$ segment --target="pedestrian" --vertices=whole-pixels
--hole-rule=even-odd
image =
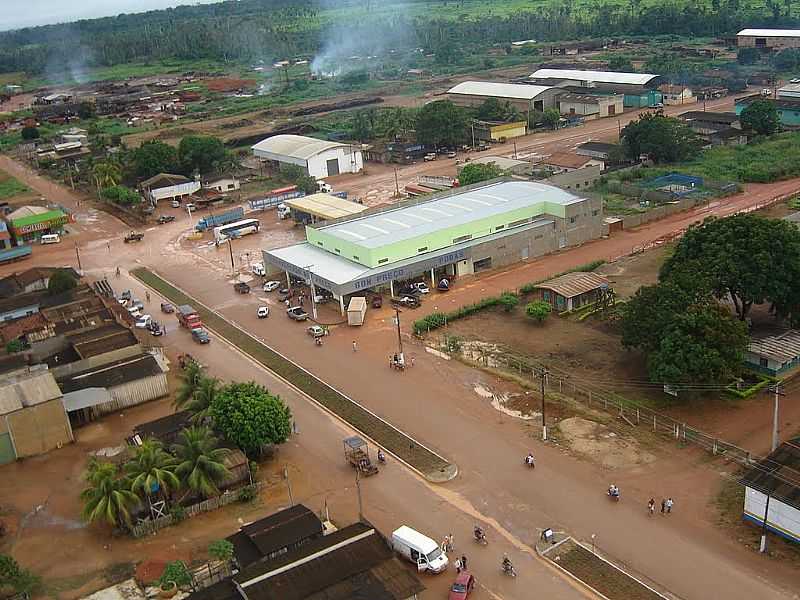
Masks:
[[[415,363],[415,357],[413,354],[411,357],[411,366],[413,367]]]
[[[445,535],[441,544],[441,548],[442,552],[447,552],[449,544],[449,536]]]
[[[352,343],[353,352],[357,352],[357,344],[355,340]]]
[[[291,304],[289,299],[288,298],[285,300],[285,304],[287,308],[289,308]]]
[[[111,251],[110,242],[109,243],[108,241],[107,246],[109,252]]]
[[[448,536],[448,552],[453,552],[454,550],[454,535],[455,534],[451,533]]]
[[[146,300],[149,304],[151,300],[150,296],[149,291],[146,291]]]
[[[648,507],[649,515],[653,517],[655,506],[655,499],[651,498],[648,503]]]
[[[666,504],[666,511],[669,515],[671,513],[671,509],[674,503],[672,498],[671,497],[667,499]]]
[[[466,571],[467,569],[467,557],[466,559],[465,555],[462,555],[460,560],[462,569]]]
[[[666,500],[662,498],[661,505],[661,512],[663,516],[665,514],[666,506]]]
[[[455,566],[457,573],[460,573],[462,569],[462,565],[460,559],[456,559],[455,562]]]
[[[299,299],[299,303],[302,308],[304,304],[304,296],[302,295],[300,295]]]

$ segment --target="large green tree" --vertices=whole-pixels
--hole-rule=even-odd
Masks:
[[[205,497],[211,497],[219,494],[219,485],[231,474],[224,464],[224,460],[230,450],[218,447],[218,441],[209,428],[204,426],[194,426],[183,430],[179,435],[178,440],[173,449],[177,462],[175,469],[175,473],[189,490]]]
[[[419,110],[416,127],[418,142],[436,147],[445,146],[455,146],[467,140],[467,118],[465,110],[446,100],[430,102]]]
[[[216,395],[211,405],[211,416],[217,430],[221,432],[228,441],[237,445],[249,455],[257,455],[265,445],[282,443],[286,441],[291,431],[291,411],[278,396],[271,395],[266,388],[253,382],[246,383],[233,383],[226,386]]]
[[[85,475],[87,486],[81,493],[80,497],[83,503],[82,517],[89,522],[103,521],[113,526],[131,525],[131,509],[137,505],[139,501],[137,496],[130,489],[129,482],[119,476],[117,467],[111,463],[94,460],[89,461]]]
[[[135,176],[141,179],[146,179],[163,172],[170,173],[180,170],[180,166],[177,149],[163,142],[157,140],[153,140],[143,144],[132,153],[131,164]]]
[[[754,101],[745,107],[740,116],[740,120],[743,128],[750,129],[761,135],[769,135],[778,131],[780,127],[780,117],[777,109],[774,103],[766,99]]]
[[[190,400],[182,407],[192,413],[192,422],[197,423],[201,423],[210,417],[210,408],[214,400],[220,389],[220,383],[218,379],[211,377],[202,377]]]
[[[644,113],[636,120],[631,122],[622,129],[622,143],[626,156],[632,160],[638,160],[640,156],[645,155],[658,163],[671,163],[693,158],[703,145],[694,131],[685,123],[675,118],[666,116],[660,112],[656,113]]]
[[[660,278],[667,279],[678,273],[705,278],[711,290],[718,299],[730,298],[740,318],[745,319],[753,304],[771,302],[779,314],[796,316],[800,295],[800,232],[793,224],[777,219],[769,219],[751,214],[743,214],[725,218],[708,218],[701,224],[690,227],[661,269]]]
[[[135,450],[133,458],[124,465],[124,470],[130,481],[130,490],[142,496],[148,497],[162,493],[166,496],[178,489],[180,485],[180,481],[173,471],[175,467],[175,458],[165,451],[161,442],[153,439],[146,439]]]
[[[184,410],[193,401],[195,392],[198,390],[202,381],[206,376],[203,368],[196,360],[189,360],[179,375],[180,382],[176,391],[174,401],[174,405],[177,410]]]
[[[77,281],[68,270],[59,270],[54,272],[53,272],[48,281],[48,295],[55,296],[73,289],[77,287]]]
[[[460,171],[458,179],[460,185],[464,186],[500,177],[504,174],[504,171],[494,163],[483,164],[473,163],[469,163]]]
[[[211,173],[226,161],[227,152],[221,140],[213,136],[197,136],[187,136],[181,139],[178,149],[178,156],[182,170],[185,174],[190,175],[195,173],[202,174]]]

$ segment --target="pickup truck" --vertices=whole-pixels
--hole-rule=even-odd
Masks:
[[[301,306],[296,306],[287,309],[287,316],[291,319],[298,321],[304,321],[308,319],[308,315]]]
[[[391,298],[391,302],[393,305],[410,308],[416,308],[420,306],[420,302],[418,298],[413,296],[405,295],[404,296],[394,297]]]
[[[197,312],[189,305],[181,305],[177,307],[177,317],[180,325],[191,330],[202,327],[202,322]]]
[[[193,340],[201,344],[207,344],[210,342],[210,338],[207,332],[203,328],[198,327],[191,330],[191,333]]]
[[[144,233],[132,231],[126,235],[124,239],[124,243],[139,242],[144,238]]]
[[[157,221],[158,224],[164,224],[175,221],[175,216],[171,215],[160,215]]]
[[[250,293],[251,289],[247,283],[243,282],[237,282],[234,286],[234,290],[238,293],[242,294],[246,294]]]

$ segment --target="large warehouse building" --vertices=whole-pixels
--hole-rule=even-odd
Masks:
[[[555,108],[555,96],[562,91],[548,86],[472,81],[460,83],[447,91],[448,99],[459,106],[472,107],[481,105],[490,97],[510,104],[523,113],[534,111],[542,112],[547,108]]]
[[[800,47],[800,30],[764,29],[743,29],[737,35],[737,46],[742,47],[752,47],[766,49],[772,49],[795,48]]]
[[[348,296],[368,290],[387,288],[394,295],[394,283],[422,275],[429,276],[432,283],[443,277],[461,276],[511,264],[597,238],[602,234],[601,200],[582,198],[550,185],[506,179],[447,191],[422,202],[407,203],[338,222],[306,227],[307,242],[283,248],[263,251],[264,263],[313,283],[329,291],[339,300],[342,313]]]
[[[277,163],[298,165],[307,171],[309,175],[318,179],[345,173],[359,173],[363,168],[363,160],[360,146],[356,146],[295,135],[277,135],[261,141],[252,147],[254,156],[261,159]]]
[[[624,106],[633,107],[653,106],[661,101],[661,95],[657,88],[661,81],[660,76],[654,74],[561,69],[550,69],[544,68],[536,71],[529,77],[533,83],[543,86],[554,86],[562,88],[569,88],[572,93],[611,94],[624,94]]]

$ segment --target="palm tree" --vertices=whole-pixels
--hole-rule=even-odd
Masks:
[[[226,449],[217,447],[217,440],[209,428],[205,426],[192,426],[182,431],[179,435],[179,442],[174,446],[173,450],[178,460],[175,472],[182,480],[190,491],[199,493],[205,497],[209,497],[220,494],[217,485],[232,474],[225,466],[223,462],[229,451]]]
[[[194,360],[189,360],[181,373],[181,383],[176,392],[174,403],[175,409],[182,409],[192,401],[195,393],[204,377],[204,372],[202,366]]]
[[[118,477],[118,470],[116,466],[107,462],[102,462],[94,458],[88,464],[85,476],[88,486],[81,493],[80,497],[84,504],[82,515],[87,522],[104,521],[113,526],[125,524],[130,525],[131,521],[130,509],[138,503],[138,498],[129,488],[128,482],[124,479]]]
[[[174,458],[164,450],[163,445],[157,440],[147,439],[136,449],[134,458],[124,465],[124,469],[130,480],[130,488],[132,492],[150,497],[154,491],[159,491],[166,495],[180,486],[180,481],[173,471],[176,462]]]
[[[99,187],[111,187],[118,184],[121,180],[121,170],[115,163],[107,161],[101,161],[103,162],[98,162],[93,166],[92,173]]]
[[[191,421],[195,424],[202,424],[210,415],[210,408],[213,401],[219,391],[219,379],[211,377],[202,377],[191,398],[185,405],[185,409],[192,413]]]

